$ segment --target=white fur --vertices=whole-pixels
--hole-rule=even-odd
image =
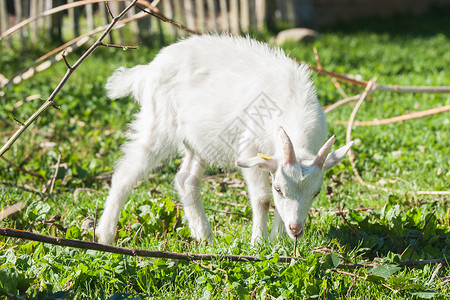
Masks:
[[[183,153],[184,159],[175,181],[192,234],[196,239],[212,241],[212,232],[204,211],[200,194],[201,178],[204,170],[208,165],[215,164],[225,167],[233,167],[235,162],[241,166],[248,188],[253,210],[253,224],[252,243],[267,235],[267,212],[272,196],[269,176],[266,170],[271,171],[273,184],[278,186],[284,193],[283,197],[273,190],[276,210],[273,234],[281,232],[283,222],[289,235],[293,237],[288,225],[303,225],[314,195],[320,189],[324,171],[339,162],[348,150],[332,153],[325,163],[324,170],[309,166],[328,135],[325,116],[319,104],[306,67],[295,62],[278,49],[271,49],[266,45],[248,38],[210,35],[191,37],[163,49],[151,63],[130,68],[119,68],[109,79],[106,86],[109,97],[113,99],[132,95],[142,107],[131,124],[131,137],[122,149],[124,154],[117,162],[111,188],[96,232],[101,243],[112,243],[121,210],[132,188],[138,180],[162,161],[177,153]],[[284,166],[282,145],[278,132],[279,125],[284,128],[293,142],[298,163],[290,166]],[[260,151],[274,158],[268,161],[255,155]]]

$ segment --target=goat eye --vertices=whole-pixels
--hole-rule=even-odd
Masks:
[[[275,186],[274,188],[276,192],[280,194],[282,197],[283,195],[283,194],[280,188],[281,187]]]

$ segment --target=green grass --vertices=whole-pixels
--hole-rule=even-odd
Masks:
[[[215,233],[215,246],[194,242],[177,207],[177,196],[171,184],[180,160],[173,160],[145,180],[132,192],[120,218],[117,245],[145,249],[195,253],[240,254],[276,258],[258,263],[238,263],[219,261],[195,263],[171,260],[145,259],[53,246],[29,241],[0,238],[0,295],[8,293],[38,299],[65,297],[83,299],[165,298],[258,298],[387,299],[435,298],[441,300],[450,296],[450,285],[444,280],[450,276],[449,264],[409,267],[393,267],[411,256],[413,260],[442,258],[450,255],[450,218],[448,196],[414,196],[367,189],[355,181],[347,159],[327,174],[323,191],[314,203],[306,234],[297,246],[297,255],[307,261],[287,264],[277,262],[277,256],[292,255],[293,242],[285,237],[253,247],[249,245],[251,231],[251,210],[243,207],[228,207],[236,215],[207,211]],[[0,226],[22,229],[55,236],[92,240],[92,233],[81,228],[84,218],[94,219],[96,210],[101,214],[109,182],[98,177],[110,174],[129,122],[138,107],[130,100],[108,101],[103,87],[108,76],[119,66],[147,63],[158,52],[159,46],[128,51],[100,48],[75,72],[56,100],[61,110],[52,109],[43,114],[6,154],[6,158],[25,169],[40,175],[43,181],[0,160],[0,210],[21,200],[27,204],[23,210],[0,222]],[[325,69],[370,79],[376,77],[379,84],[424,85],[450,85],[450,23],[447,12],[437,11],[427,16],[366,20],[323,29],[320,38],[312,44],[288,44],[284,47],[291,57],[314,64],[313,46],[317,47]],[[450,171],[449,112],[415,120],[375,127],[356,127],[353,132],[358,169],[366,181],[374,183],[386,180],[383,186],[403,190],[449,190]],[[374,92],[358,113],[357,120],[381,119],[450,104],[449,94],[405,94]],[[42,100],[33,100],[15,108],[16,103],[30,95],[39,93],[45,100],[66,70],[63,62],[16,86],[4,89],[0,102],[0,116],[11,115],[22,122],[42,104]],[[203,199],[207,209],[226,210],[225,206],[210,199],[249,204],[244,187],[232,188],[223,183],[223,177],[242,181],[240,173],[225,173],[217,169],[208,172],[211,180],[203,183]],[[7,78],[45,51],[38,47],[23,50],[0,47],[0,69]],[[335,125],[334,120],[347,120],[353,108],[350,104],[327,115],[330,131],[338,135],[337,148],[345,143],[345,126]],[[328,78],[314,75],[321,105],[328,105],[342,98]],[[358,269],[355,274],[365,278],[353,281],[353,277],[336,272],[335,264],[339,262],[373,262],[386,265],[375,269]],[[40,193],[50,183],[59,154],[61,161],[53,195]],[[351,210],[346,218],[351,227],[330,211],[342,206]],[[1,140],[3,144],[15,127],[0,121]],[[362,88],[342,84],[350,96],[360,92]],[[419,234],[430,217],[422,237],[411,254]],[[366,212],[354,211],[360,206],[374,208]],[[52,219],[67,232],[45,222]],[[78,51],[67,58],[72,62],[79,56]]]

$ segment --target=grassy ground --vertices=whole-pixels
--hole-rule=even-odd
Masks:
[[[95,299],[154,298],[284,298],[377,299],[446,298],[450,296],[449,264],[399,267],[399,262],[409,259],[435,259],[450,255],[450,218],[448,196],[413,196],[402,193],[390,193],[367,189],[356,182],[346,160],[326,175],[325,188],[314,203],[305,236],[297,246],[297,255],[307,261],[288,264],[277,262],[277,258],[259,263],[236,263],[221,261],[195,263],[171,260],[145,259],[52,246],[29,241],[0,238],[0,294],[18,297]],[[135,51],[99,48],[74,74],[56,100],[61,109],[47,111],[4,156],[33,175],[0,160],[0,209],[23,200],[26,205],[23,210],[0,222],[0,226],[22,229],[56,236],[90,240],[92,233],[81,227],[86,218],[94,219],[96,210],[101,214],[113,164],[117,158],[127,125],[137,107],[131,100],[107,101],[103,86],[114,68],[148,62],[159,50],[157,45],[151,49],[143,48]],[[313,46],[317,47],[325,69],[370,79],[376,77],[379,84],[422,85],[450,85],[450,23],[448,10],[441,10],[427,16],[369,20],[323,29],[320,38],[313,44],[288,44],[284,47],[291,57],[314,64]],[[171,184],[180,160],[173,160],[145,180],[132,192],[120,218],[117,245],[147,249],[195,253],[240,254],[264,257],[293,254],[293,242],[284,238],[250,248],[251,211],[244,207],[228,207],[209,199],[249,204],[240,174],[211,170],[203,185],[203,198],[216,238],[214,247],[191,241],[182,213],[177,211],[177,196]],[[354,128],[357,167],[366,181],[402,190],[449,190],[450,171],[449,112],[415,120],[383,126]],[[374,92],[358,113],[359,120],[381,119],[450,104],[449,94],[405,94]],[[0,116],[12,115],[23,122],[43,101],[33,100],[18,106],[18,102],[33,94],[40,94],[44,99],[53,89],[65,71],[64,63],[60,64],[16,86],[5,89],[0,101]],[[1,73],[8,77],[45,50],[0,47]],[[333,122],[349,118],[353,106],[344,106],[328,114],[329,129],[338,135],[337,147],[345,143],[345,127]],[[328,105],[342,98],[328,78],[314,75],[321,104]],[[384,265],[373,269],[339,270],[334,267],[340,262],[376,262]],[[0,121],[1,143],[5,141],[16,126]],[[53,195],[48,192],[59,154],[61,158]],[[345,220],[331,212],[337,207],[351,209]],[[345,84],[343,88],[352,95],[362,90]],[[355,211],[358,207],[374,208],[365,212]],[[340,271],[356,272],[357,279]],[[236,214],[211,211],[228,209]],[[422,238],[416,241],[428,219]],[[76,53],[68,57],[69,61],[76,60]]]

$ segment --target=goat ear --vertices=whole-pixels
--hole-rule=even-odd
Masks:
[[[240,159],[236,161],[236,165],[242,168],[249,168],[257,166],[272,173],[276,171],[278,164],[277,160],[275,159],[269,158],[271,159],[261,157],[260,155],[254,157],[246,159]]]
[[[338,149],[334,151],[329,154],[328,155],[324,163],[322,168],[324,172],[330,169],[335,166],[341,161],[348,151],[353,144],[353,140],[345,146]]]

